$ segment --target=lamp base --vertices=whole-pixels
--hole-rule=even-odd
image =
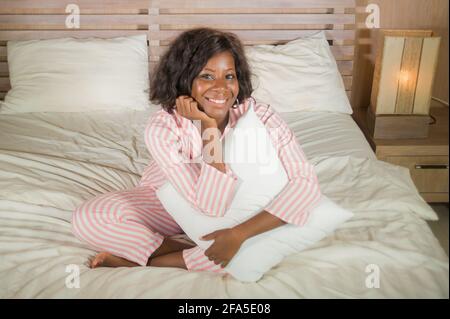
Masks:
[[[430,117],[427,115],[413,115],[415,114],[407,115],[399,114],[377,115],[373,113],[371,108],[369,107],[367,111],[367,121],[370,134],[376,139],[404,139],[427,138],[428,136]]]

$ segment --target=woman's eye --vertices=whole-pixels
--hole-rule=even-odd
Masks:
[[[210,80],[213,79],[213,76],[209,74],[203,74],[199,76],[201,77],[201,78]]]
[[[215,79],[213,75],[209,74],[201,74],[199,77],[203,79],[209,80],[213,80]],[[235,75],[233,74],[227,74],[225,78],[227,79],[225,80],[231,80],[235,79]]]

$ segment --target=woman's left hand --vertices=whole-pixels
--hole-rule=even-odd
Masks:
[[[214,240],[214,243],[205,251],[205,255],[207,256],[209,260],[213,261],[216,265],[221,264],[222,269],[227,266],[227,265],[238,251],[244,240],[244,238],[235,230],[231,228],[227,228],[213,232],[200,238],[200,239],[205,240]]]

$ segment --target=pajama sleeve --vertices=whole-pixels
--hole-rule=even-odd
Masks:
[[[277,113],[272,110],[266,108],[265,112],[266,116],[266,126],[270,130],[270,135],[275,136],[272,140],[277,149],[278,155],[287,174],[289,181],[283,190],[278,195],[264,210],[278,217],[286,222],[300,226],[305,224],[309,216],[311,209],[315,207],[321,197],[321,193],[317,177],[315,173],[313,165],[309,163],[303,151],[299,145],[293,132]]]
[[[228,169],[226,174],[218,170],[201,159],[199,162],[195,163],[184,153],[181,147],[180,138],[176,133],[176,125],[166,116],[159,115],[152,119],[146,129],[145,134],[145,142],[150,153],[154,160],[165,174],[178,193],[182,195],[191,205],[205,214],[211,216],[219,217],[224,215],[232,201],[237,185],[237,177]]]

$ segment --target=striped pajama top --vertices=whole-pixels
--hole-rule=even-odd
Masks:
[[[203,145],[200,129],[195,126],[192,121],[179,115],[175,109],[171,115],[164,110],[160,110],[151,116],[145,130],[145,143],[153,159],[143,173],[141,184],[149,185],[157,189],[163,185],[166,181],[170,181],[177,191],[197,209],[207,215],[212,216],[223,216],[231,203],[237,184],[237,179],[227,164],[225,173],[221,172],[201,159]],[[254,107],[255,112],[267,129],[270,137],[287,174],[289,181],[285,187],[265,209],[265,210],[286,222],[300,226],[306,222],[310,211],[318,202],[321,196],[318,180],[313,167],[309,162],[291,130],[276,112],[268,105],[256,102],[253,98],[249,98],[236,109],[230,108],[228,123],[220,139],[223,140],[250,106]]]

